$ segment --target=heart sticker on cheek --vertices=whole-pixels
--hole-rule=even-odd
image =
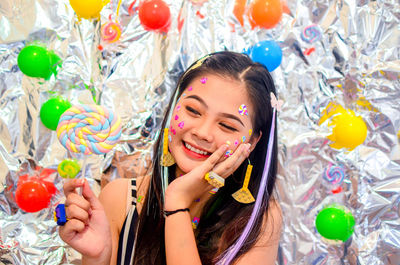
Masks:
[[[183,121],[179,123],[178,126],[179,128],[183,129],[184,125],[184,122]]]
[[[237,145],[239,144],[238,140],[235,140],[234,144]]]
[[[175,115],[175,120],[178,120],[179,118],[179,116],[177,115]]]

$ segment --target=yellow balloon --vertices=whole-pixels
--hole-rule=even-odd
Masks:
[[[322,113],[321,120],[320,118],[319,124],[321,124],[328,119],[332,118],[328,125],[328,126],[332,127],[332,134],[327,137],[333,142],[330,146],[336,149],[347,148],[349,151],[353,149],[364,142],[367,136],[367,127],[365,123],[361,117],[356,115],[352,110],[348,109],[344,109],[340,104],[330,103]]]
[[[106,4],[106,2],[101,0],[70,0],[70,3],[72,7],[78,16],[86,19],[95,18],[99,17],[100,12],[105,4]]]

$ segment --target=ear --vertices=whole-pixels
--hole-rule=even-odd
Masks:
[[[250,151],[251,152],[253,151],[257,144],[260,139],[261,139],[262,135],[262,130],[261,132],[260,130],[259,135],[258,137],[254,137],[254,133],[253,136],[250,138],[249,143],[251,144]]]

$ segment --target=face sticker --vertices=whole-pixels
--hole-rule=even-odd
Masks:
[[[172,135],[176,135],[176,130],[171,127],[171,132],[174,134]]]
[[[168,136],[169,142],[172,142],[172,138],[170,134]]]
[[[228,140],[227,142],[226,140],[226,144],[229,145],[232,143]]]
[[[237,145],[239,144],[239,141],[237,140],[235,140],[234,144]]]
[[[178,125],[179,128],[183,129],[184,125],[184,121],[181,121]]]
[[[207,77],[204,77],[200,79],[200,82],[203,84],[205,84],[208,79]]]
[[[245,142],[246,138],[245,136],[242,136],[241,141],[243,144]]]
[[[193,87],[191,85],[188,89],[188,91],[192,91]]]
[[[177,115],[175,115],[175,120],[178,120],[179,118],[179,116]]]
[[[252,134],[252,129],[249,129],[249,136],[253,135]]]
[[[245,104],[241,104],[243,105],[240,105],[239,110],[238,109],[239,114],[243,116],[246,115],[248,116],[247,106]]]
[[[225,157],[229,157],[233,154],[232,150],[227,150],[225,154]]]
[[[176,111],[179,111],[181,107],[181,105],[179,105],[176,107]]]

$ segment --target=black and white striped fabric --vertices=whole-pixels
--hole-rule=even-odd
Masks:
[[[138,213],[136,209],[137,199],[137,194],[136,179],[131,179],[131,197],[127,199],[131,199],[131,204],[129,208],[127,216],[125,220],[119,236],[118,250],[117,263],[119,265],[129,265],[133,264],[134,249],[136,236],[136,229],[138,217]]]

